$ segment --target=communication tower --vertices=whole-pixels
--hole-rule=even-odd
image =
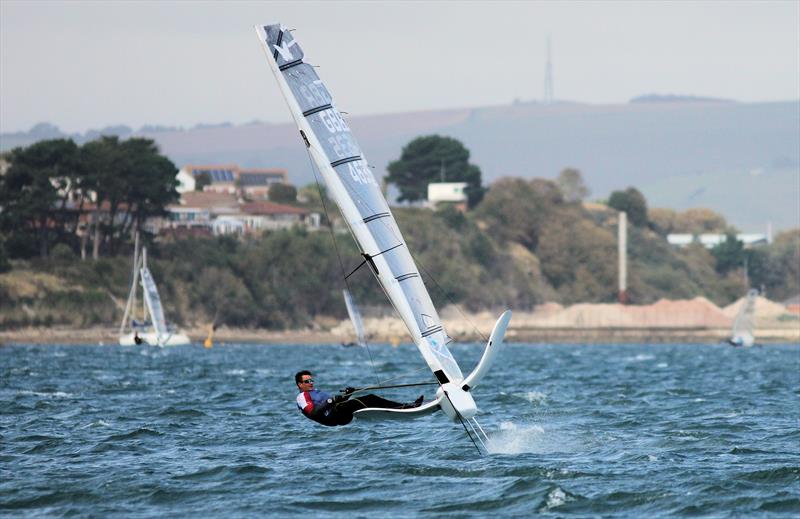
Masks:
[[[551,53],[551,45],[550,38],[548,35],[547,42],[547,55],[545,71],[544,88],[544,95],[543,100],[544,104],[552,104],[554,101],[554,96],[553,75]]]

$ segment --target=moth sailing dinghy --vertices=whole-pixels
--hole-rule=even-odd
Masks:
[[[123,346],[129,346],[137,344],[137,337],[141,342],[154,346],[171,346],[189,344],[190,340],[186,335],[177,332],[167,324],[158,290],[152,275],[147,266],[146,248],[142,248],[141,256],[139,252],[139,238],[137,233],[135,241],[134,264],[132,282],[126,307],[119,331],[119,343]],[[143,295],[142,321],[138,321],[133,317],[136,310],[137,280],[140,275]]]
[[[324,179],[328,192],[339,208],[367,264],[377,279],[404,323],[439,386],[434,400],[412,409],[361,409],[354,414],[358,418],[411,418],[441,410],[452,420],[468,423],[478,438],[480,427],[474,419],[478,409],[471,392],[488,371],[500,348],[512,313],[507,310],[497,321],[482,357],[473,371],[465,377],[447,346],[448,337],[396,222],[361,150],[328,91],[312,66],[304,61],[304,53],[289,30],[279,24],[256,26],[256,31],[270,66],[299,130],[300,135],[309,153]]]
[[[728,341],[729,345],[740,347],[750,347],[754,345],[755,340],[753,334],[755,307],[759,292],[755,289],[748,290],[748,292],[737,314],[732,328],[731,337]]]

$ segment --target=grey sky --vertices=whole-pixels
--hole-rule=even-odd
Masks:
[[[800,1],[744,2],[275,2],[23,2],[0,0],[0,132],[26,130],[39,121],[49,121],[70,132],[116,124],[186,126],[203,123],[289,120],[288,112],[271,76],[252,27],[256,23],[281,22],[293,29],[311,63],[316,64],[341,108],[353,115],[500,104],[542,98],[547,36],[552,38],[556,98],[595,103],[620,103],[638,95],[655,92],[729,98],[747,102],[800,99]]]

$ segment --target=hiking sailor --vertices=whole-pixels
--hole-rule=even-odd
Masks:
[[[372,394],[363,395],[355,397],[352,396],[356,389],[349,387],[345,389],[343,395],[332,396],[328,393],[315,389],[313,377],[310,371],[304,370],[295,374],[295,382],[300,392],[296,398],[297,406],[306,417],[323,425],[330,426],[346,425],[352,421],[354,412],[366,408],[406,409],[419,407],[422,403],[424,397],[420,396],[415,402],[405,404],[391,401]]]

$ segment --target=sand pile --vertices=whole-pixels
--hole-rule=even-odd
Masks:
[[[702,328],[729,327],[733,321],[715,305],[705,298],[699,297],[694,299],[673,301],[663,299],[651,305],[589,304],[576,304],[551,315],[534,315],[531,324],[538,327],[583,328]]]
[[[784,305],[770,300],[764,297],[758,296],[756,300],[754,315],[754,323],[756,327],[769,327],[783,324],[782,320],[790,322],[795,320],[797,317],[790,313]],[[721,311],[733,321],[746,301],[746,296],[727,306]]]
[[[533,312],[515,312],[511,322],[511,329],[549,328],[564,329],[600,329],[607,328],[700,329],[731,328],[733,319],[713,303],[701,296],[690,300],[671,301],[663,299],[651,305],[590,304],[578,304],[567,307],[552,303],[537,306]],[[465,315],[452,308],[444,308],[441,314],[445,328],[451,337],[458,339],[462,337],[473,337],[489,334],[501,312],[488,311]],[[365,329],[371,337],[388,339],[394,337],[404,338],[408,336],[404,325],[398,318],[390,317],[364,318]],[[331,333],[348,341],[355,335],[352,326],[347,319],[332,329]]]

